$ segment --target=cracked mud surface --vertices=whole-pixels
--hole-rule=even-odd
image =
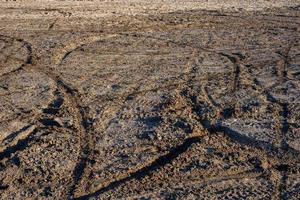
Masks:
[[[222,199],[300,199],[300,194],[300,36],[299,32],[300,16],[299,6],[286,8],[273,8],[256,11],[250,10],[190,10],[144,15],[127,15],[110,18],[84,19],[64,15],[38,20],[34,18],[22,19],[16,23],[14,18],[7,17],[0,22],[0,47],[0,199]],[[18,12],[31,13],[30,8],[21,8]],[[57,10],[42,10],[37,12],[57,12]]]

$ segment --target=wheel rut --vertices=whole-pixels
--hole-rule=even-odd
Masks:
[[[61,93],[63,99],[68,99],[70,112],[72,113],[75,118],[77,122],[77,128],[80,135],[80,146],[81,151],[78,162],[75,166],[73,173],[73,182],[69,190],[69,199],[72,199],[80,181],[83,174],[86,166],[89,161],[90,152],[92,151],[93,142],[92,135],[93,128],[85,109],[82,105],[83,105],[80,99],[79,95],[77,91],[67,84],[56,74],[53,71],[42,69],[36,66],[33,66],[34,69],[43,73],[47,74],[51,79],[55,81],[59,92]]]
[[[17,71],[24,70],[32,70],[46,75],[50,78],[56,82],[58,92],[62,95],[61,98],[69,101],[70,105],[69,106],[70,111],[76,119],[77,123],[76,128],[80,132],[81,147],[82,151],[80,155],[79,161],[75,167],[73,174],[73,183],[70,187],[69,194],[70,198],[72,198],[83,173],[84,173],[84,169],[87,164],[89,155],[91,150],[92,140],[89,133],[92,128],[89,120],[83,107],[77,91],[65,83],[54,71],[41,67],[37,62],[34,54],[32,50],[32,45],[24,40],[17,38],[12,38],[18,41],[24,42],[26,47],[30,53],[25,63],[23,64],[17,69],[6,74],[3,74],[3,76]],[[10,155],[18,151],[21,151],[25,149],[36,139],[35,135],[36,135],[38,129],[34,129],[31,134],[27,137],[21,140],[19,140],[17,144],[9,147],[0,153],[0,160],[10,157]],[[67,53],[62,57],[61,63],[67,56],[67,55],[73,51]],[[37,119],[38,122],[44,119]],[[47,113],[47,107],[46,110]]]
[[[0,152],[0,172],[4,171],[5,175],[0,175],[0,190],[9,195],[25,191],[34,198],[30,191],[43,190],[38,197],[53,198],[61,191],[59,198],[82,199],[123,196],[143,194],[149,192],[155,197],[179,197],[187,191],[196,198],[199,191],[207,191],[206,187],[212,187],[211,194],[217,197],[241,198],[245,195],[267,198],[270,192],[273,199],[287,199],[289,190],[291,173],[298,172],[295,166],[299,159],[296,155],[300,152],[291,142],[291,132],[295,130],[295,107],[290,101],[288,84],[292,85],[293,92],[297,91],[297,68],[294,72],[293,61],[289,54],[295,53],[291,41],[286,48],[284,44],[297,30],[295,8],[257,12],[193,11],[167,13],[160,15],[122,17],[106,21],[74,22],[71,13],[65,15],[70,21],[71,30],[60,30],[64,22],[59,14],[42,24],[47,29],[37,36],[32,33],[15,33],[31,39],[32,43],[19,38],[0,35],[0,53],[4,52],[5,62],[14,66],[0,75],[5,84],[0,86],[0,98],[12,95],[19,97],[28,88],[11,91],[8,79],[23,73],[36,73],[47,76],[50,81],[51,99],[34,111],[16,110],[22,114],[14,119],[22,121],[13,127],[8,127],[3,140],[4,144]],[[49,156],[42,161],[57,164],[50,167],[39,168],[39,164],[28,151],[35,150],[35,146],[44,150],[36,154]],[[16,51],[27,52],[26,60],[6,53],[17,42],[23,43]],[[9,176],[14,169],[18,169],[17,173],[35,178],[31,183]],[[56,163],[55,153],[70,153],[70,158]],[[25,161],[37,171],[21,170]],[[17,188],[21,184],[32,186],[30,190]],[[38,180],[40,170],[46,181]],[[49,184],[47,186],[35,185],[35,181]],[[39,88],[30,87],[30,95]],[[7,126],[10,120],[0,122]],[[56,185],[56,176],[58,181],[67,180]],[[57,169],[68,169],[64,171],[55,172]],[[28,116],[33,120],[22,120]],[[50,10],[38,10],[38,12],[47,12]],[[7,102],[8,107],[15,104]],[[228,26],[228,19],[233,23]],[[28,162],[28,156],[33,162]]]
[[[161,168],[170,163],[175,159],[181,154],[188,150],[188,148],[192,145],[201,141],[200,137],[194,136],[196,137],[191,137],[186,139],[182,144],[177,146],[173,148],[166,154],[154,160],[151,164],[144,167],[140,169],[119,180],[114,181],[110,183],[106,186],[90,194],[74,198],[76,200],[81,200],[96,197],[103,193],[104,193],[120,186],[134,179],[139,180],[153,173],[158,169]]]
[[[231,55],[223,53],[221,53],[219,54],[227,58],[233,63],[234,67],[234,71],[233,86],[232,92],[236,92],[236,91],[240,86],[240,78],[241,68],[237,58]]]
[[[26,59],[24,60],[19,59],[9,55],[5,55],[3,52],[5,49],[0,50],[1,53],[6,56],[6,61],[3,61],[4,65],[7,60],[8,59],[17,60],[23,63],[15,69],[0,74],[0,77],[3,77],[8,75],[12,73],[15,73],[23,69],[26,65],[30,65],[32,62],[33,53],[32,52],[32,44],[27,41],[24,40],[16,37],[13,37],[5,35],[0,34],[0,39],[1,37],[4,38],[9,39],[11,42],[11,46],[14,40],[15,41],[22,43],[23,45],[16,50],[17,51],[21,48],[25,47],[25,48],[27,51]],[[2,61],[0,67],[3,68],[2,63]]]

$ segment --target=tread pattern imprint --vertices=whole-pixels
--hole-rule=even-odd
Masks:
[[[128,16],[107,20],[95,20],[79,23],[71,19],[67,22],[58,18],[49,22],[25,21],[23,31],[0,31],[0,199],[202,199],[300,199],[300,60],[299,7],[263,11],[227,12],[198,10],[146,16]],[[30,28],[39,24],[47,30]]]

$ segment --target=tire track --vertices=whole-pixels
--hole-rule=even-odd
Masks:
[[[138,175],[142,179],[141,174],[145,173],[143,177],[148,175],[147,174],[153,173],[159,168],[163,167],[166,164],[161,160],[170,159],[175,159],[180,153],[174,157],[174,151],[180,151],[178,150],[173,150],[175,149],[182,149],[181,144],[177,147],[171,149],[167,154],[162,156],[158,158],[153,162],[146,166],[141,169],[138,169],[134,172],[130,172],[128,176],[128,173],[124,178],[120,178],[116,180],[111,181],[108,185],[100,189],[93,193],[91,193],[91,196],[97,196],[106,191],[110,190],[119,186],[134,178],[136,179]],[[136,96],[144,94],[148,92],[171,88],[175,89],[179,87],[181,85],[185,83],[188,84],[192,84],[189,79],[189,75],[192,73],[189,70],[189,66],[191,66],[191,64],[189,60],[188,63],[184,66],[185,70],[180,76],[182,80],[185,80],[179,83],[175,83],[166,85],[162,87],[153,88],[153,89],[139,91],[140,85],[136,86],[138,87],[132,88],[132,92],[129,92],[118,97],[114,98],[114,101],[119,102],[119,107],[116,111],[117,114],[122,108],[122,104],[123,106],[127,101],[127,100],[131,99]],[[104,132],[108,127],[110,123],[110,122],[114,120],[114,118],[108,122],[106,127],[104,127],[102,131]],[[189,138],[183,143],[186,143],[182,146],[188,146],[187,144],[189,140]],[[88,195],[84,195],[82,198],[87,198]],[[163,112],[165,111],[161,111],[159,112]],[[118,114],[114,115],[117,116]]]
[[[26,60],[22,60],[23,63],[16,69],[10,71],[2,74],[0,76],[1,77],[5,76],[12,73],[15,73],[21,70],[27,65],[33,64],[32,63],[32,56],[33,58],[32,51],[32,44],[22,39],[14,37],[12,37],[0,34],[0,38],[1,37],[7,38],[13,41],[17,41],[22,43],[23,44],[21,48],[24,46],[26,48],[27,52],[27,56]],[[13,43],[14,42],[10,43],[13,44]],[[10,57],[9,54],[8,57]],[[16,59],[15,57],[14,59]]]
[[[19,139],[17,143],[14,145],[8,147],[2,151],[0,153],[0,161],[4,159],[5,158],[9,158],[12,154],[25,149],[31,144],[32,144],[32,142],[36,140],[36,136],[38,132],[38,130],[39,129],[35,128],[32,130],[27,134],[28,136],[22,139]]]
[[[281,106],[281,113],[280,111],[281,121],[280,125],[281,139],[280,146],[283,151],[285,152],[289,150],[290,148],[287,142],[287,138],[286,136],[289,130],[289,121],[288,123],[289,109],[288,110],[289,103],[287,102],[283,102],[277,101],[277,104]],[[287,72],[287,69],[289,65],[289,53],[294,43],[290,43],[283,55],[283,63],[279,63],[279,66],[281,81],[283,85],[287,80],[288,78]],[[287,178],[288,166],[286,165],[281,165],[283,166],[277,170],[281,170],[281,177],[280,181],[279,188],[280,199],[287,199],[286,192],[287,182]],[[289,95],[287,94],[287,90],[288,89],[284,90],[284,95]]]
[[[254,146],[254,147],[265,151],[270,152],[278,151],[278,149],[270,144],[265,142],[260,142],[258,141],[243,135],[227,127],[222,126],[218,124],[211,125],[210,122],[205,119],[201,119],[201,116],[197,113],[198,108],[197,103],[194,101],[198,98],[193,96],[187,98],[187,102],[192,101],[192,105],[190,105],[196,113],[200,119],[201,125],[211,134],[219,132],[222,132],[234,141],[236,141],[238,144]],[[236,58],[223,53],[218,53],[218,54],[226,57],[234,64],[235,68],[234,84],[233,88],[234,92],[235,90],[240,87],[240,72],[241,70]],[[79,199],[84,199],[98,196],[106,191],[111,190],[119,186],[124,183],[123,181],[119,182],[113,182],[113,184],[99,190],[94,193],[76,198]],[[254,172],[253,176],[251,172],[240,175],[234,176],[236,175],[229,176],[225,178],[221,178],[220,182],[225,179],[226,180],[245,178],[258,177],[263,174]],[[215,106],[219,107],[215,102],[208,97],[209,102]],[[187,82],[192,82],[194,78],[188,78],[190,80]],[[206,94],[207,94],[206,88],[202,88],[204,89]],[[192,68],[190,70],[194,71],[196,69]],[[187,77],[183,76],[186,81]],[[192,74],[186,72],[184,74]],[[182,94],[186,94],[186,92],[182,92]]]
[[[286,154],[296,155],[298,151],[295,150],[290,147],[287,142],[286,135],[289,130],[289,124],[288,119],[289,113],[289,102],[282,102],[271,95],[272,94],[268,91],[280,84],[284,84],[289,79],[287,69],[289,65],[289,53],[294,43],[290,43],[286,49],[284,49],[283,53],[278,52],[282,58],[277,64],[276,74],[279,78],[281,82],[275,84],[268,88],[264,88],[256,79],[252,79],[252,83],[260,88],[266,96],[268,101],[272,104],[275,103],[279,107],[275,113],[273,113],[274,119],[278,119],[277,122],[278,123],[277,130],[279,137],[280,143],[275,152],[278,152],[279,154],[288,155]],[[286,193],[287,175],[288,165],[283,165],[277,169],[281,177],[278,181],[276,190],[273,197],[275,199],[287,199]],[[283,163],[285,162],[283,158],[279,156],[279,158]],[[287,89],[284,90],[284,95],[287,96]],[[277,182],[277,181],[273,179],[273,182]],[[252,73],[248,71],[249,75]]]
[[[27,148],[31,142],[35,140],[36,135],[40,127],[35,127],[34,125],[37,121],[36,119],[28,125],[16,132],[9,134],[9,137],[8,137],[3,140],[12,140],[16,138],[20,135],[22,136],[17,142],[16,144],[9,146],[5,149],[0,152],[0,160],[2,160],[5,158],[9,158],[12,154],[23,150]],[[22,39],[14,37],[4,35],[0,34],[0,37],[8,38],[12,41],[17,41],[22,43],[23,44],[21,49],[24,45],[28,52],[27,57],[24,63],[22,64],[16,69],[3,74],[1,74],[1,77],[8,75],[12,73],[15,73],[19,71],[24,69],[25,66],[28,66],[32,64],[33,55],[32,48],[32,44]],[[38,118],[39,115],[38,115],[33,116]],[[35,128],[31,129],[30,128],[34,126],[34,127]],[[13,44],[13,42],[10,43]],[[25,132],[28,131],[28,133]],[[25,134],[24,136],[22,135]]]
[[[238,59],[235,57],[231,55],[223,53],[218,53],[221,55],[225,57],[229,60],[231,61],[234,66],[234,70],[233,87],[232,92],[236,92],[237,90],[238,88],[239,90],[240,84],[240,78],[241,68],[238,62]]]
[[[94,144],[93,137],[93,126],[87,114],[85,109],[82,107],[83,103],[80,99],[79,93],[62,80],[59,76],[49,71],[48,74],[55,80],[57,84],[61,89],[67,96],[67,97],[71,102],[72,107],[77,109],[75,116],[81,124],[81,156],[74,170],[73,175],[73,183],[70,187],[69,192],[69,199],[73,199],[78,186],[85,172],[85,170],[89,162],[91,157]],[[56,68],[63,64],[63,63],[71,53],[89,44],[91,44],[104,39],[111,38],[116,36],[116,34],[110,34],[112,35],[98,36],[92,36],[75,42],[73,41],[69,46],[62,49],[63,54],[56,59]]]
[[[246,136],[233,130],[228,127],[222,126],[219,124],[213,124],[208,120],[202,117],[199,112],[199,107],[197,102],[195,100],[198,98],[195,96],[184,96],[182,97],[187,98],[187,102],[191,101],[193,103],[189,104],[200,119],[201,124],[209,133],[213,133],[222,132],[238,143],[246,145],[254,146],[255,147],[268,152],[273,151],[278,152],[279,149],[271,144],[265,142],[261,142]],[[188,46],[198,51],[201,50],[219,55],[225,57],[231,61],[235,65],[234,74],[234,78],[233,91],[236,91],[240,86],[240,82],[241,64],[239,64],[237,58],[233,56],[226,54],[222,52],[215,52],[217,51],[207,49],[203,47],[199,48],[192,47],[188,45],[175,42],[176,41],[168,40],[167,41],[179,46],[184,47]],[[207,90],[204,90],[204,93],[208,100],[208,104],[211,104],[217,107],[217,113],[220,108],[216,102],[208,95]],[[164,41],[162,38],[159,38],[147,36],[153,39]],[[238,55],[242,59],[245,57],[242,55]],[[182,89],[185,91],[187,91],[190,89]],[[293,152],[293,149],[288,149]],[[184,95],[186,92],[183,92]],[[220,120],[215,120],[218,121]]]
[[[248,171],[235,174],[227,175],[223,175],[215,177],[209,178],[204,178],[204,180],[199,181],[195,181],[191,183],[193,185],[195,184],[199,185],[197,184],[203,185],[200,187],[203,187],[212,184],[224,181],[233,180],[250,179],[254,179],[266,176],[266,172],[264,170],[260,169],[253,169],[255,170],[250,170]]]
[[[231,141],[243,145],[251,146],[255,148],[265,152],[269,155],[275,156],[281,163],[286,162],[283,160],[289,160],[297,163],[298,159],[294,157],[300,153],[290,147],[284,148],[284,153],[282,150],[282,146],[277,147],[267,142],[259,141],[246,136],[228,127],[218,124],[213,124],[207,119],[202,117],[198,112],[199,108],[198,107],[198,103],[195,101],[198,97],[186,95],[188,96],[183,96],[196,114],[199,117],[202,127],[210,134],[208,135],[222,133],[231,139]],[[258,169],[265,171],[265,170],[269,171],[274,169],[280,172],[281,176],[278,184],[277,191],[274,195],[280,198],[278,199],[286,199],[286,191],[287,177],[288,165],[282,164],[278,166],[273,166],[269,169]],[[281,131],[286,132],[288,128],[288,122],[287,124],[286,119],[288,112],[286,105],[283,110],[284,124]],[[252,177],[251,173],[245,173],[242,177],[233,175],[225,178],[227,180],[245,178],[250,178]],[[259,176],[254,175],[256,178],[264,174],[257,175]],[[269,159],[267,156],[267,160]],[[220,179],[223,180],[223,178]]]
[[[81,107],[82,104],[76,90],[67,85],[52,69],[48,70],[39,66],[37,62],[33,62],[34,57],[31,44],[27,42],[25,42],[30,54],[27,59],[26,63],[23,64],[18,70],[22,69],[27,70],[31,69],[37,72],[45,74],[55,82],[58,89],[62,94],[63,98],[64,98],[70,102],[70,108],[72,108],[70,111],[77,120],[81,143],[81,148],[82,150],[79,161],[76,166],[73,173],[73,184],[70,188],[69,193],[70,197],[72,197],[78,183],[83,173],[88,160],[88,155],[90,151],[90,147],[92,143],[89,132],[91,128],[88,118],[83,107]],[[37,128],[30,136],[22,140],[19,140],[17,144],[8,148],[3,152],[0,153],[0,160],[6,157],[8,157],[13,153],[17,151],[23,150],[28,147],[28,144],[34,139],[33,135],[37,132]],[[63,55],[61,62],[56,66],[59,66],[64,60],[73,50],[72,50]],[[23,39],[13,39],[20,41],[24,41]]]
[[[63,98],[69,102],[69,107],[70,111],[73,115],[77,121],[77,128],[79,132],[81,151],[79,160],[74,169],[73,174],[73,183],[70,187],[69,192],[69,198],[72,198],[77,186],[80,181],[83,174],[88,161],[89,161],[89,155],[91,150],[91,146],[93,146],[92,134],[91,133],[93,128],[87,115],[85,109],[80,105],[83,105],[80,99],[79,95],[76,90],[67,85],[61,78],[52,71],[38,68],[34,67],[35,69],[44,73],[48,75],[51,79],[55,81],[59,91],[62,93]]]
[[[215,133],[222,132],[234,141],[240,144],[253,146],[254,147],[267,152],[275,152],[280,153],[282,149],[286,149],[285,150],[287,154],[288,152],[292,154],[297,153],[297,151],[291,148],[286,144],[286,140],[284,138],[282,141],[283,145],[279,147],[277,147],[267,142],[259,141],[246,136],[226,126],[222,126],[218,121],[220,120],[214,120],[218,122],[215,124],[208,120],[204,115],[204,118],[199,110],[201,110],[201,106],[199,106],[197,100],[197,96],[191,95],[185,92],[181,94],[187,94],[183,96],[187,101],[188,103],[199,118],[201,125],[211,134]],[[288,109],[288,104],[279,104],[283,106],[282,111],[283,124],[281,126],[281,130],[284,136],[287,133],[289,125],[287,121],[287,116],[289,112]],[[266,90],[268,89],[261,88],[261,90],[269,94]],[[217,110],[221,109],[218,105]],[[184,89],[185,91],[189,91],[189,89]],[[254,79],[252,83],[255,83]],[[271,103],[275,103],[272,100]],[[206,92],[203,94],[207,94]],[[209,97],[206,98],[209,99]]]
[[[87,36],[83,38],[82,37],[78,38],[75,40],[70,41],[70,43],[60,49],[55,51],[53,57],[54,66],[58,67],[63,64],[64,60],[73,52],[81,48],[86,45],[90,44],[106,39],[112,38],[118,35],[119,34],[108,34],[104,35],[101,35]]]
[[[100,195],[105,192],[112,190],[132,180],[137,179],[135,180],[140,180],[156,171],[156,170],[161,168],[170,163],[180,155],[185,152],[190,148],[190,146],[201,141],[200,137],[196,136],[197,137],[191,137],[186,139],[182,144],[177,146],[173,148],[166,154],[156,159],[149,165],[129,174],[128,176],[119,180],[114,181],[110,183],[106,186],[90,194],[84,195],[73,199],[76,200],[82,200],[91,198],[96,197]]]
[[[225,181],[232,180],[251,179],[262,178],[266,176],[266,174],[264,171],[255,169],[256,170],[252,170],[244,172],[228,175],[223,175],[207,178],[204,177],[203,180],[195,181],[191,181],[187,183],[183,183],[179,186],[173,188],[175,189],[180,189],[183,187],[189,187],[193,186],[201,188],[203,188],[209,185]],[[152,194],[150,193],[141,193],[141,194],[134,196],[129,196],[123,197],[126,199],[138,199],[143,195]]]
[[[210,105],[217,109],[220,108],[220,104],[216,102],[213,98],[208,92],[207,84],[204,84],[201,88],[202,93],[203,93],[206,100],[209,104]]]
[[[53,103],[43,110],[45,114],[54,115],[58,113],[63,100],[67,102],[66,108],[76,119],[75,125],[79,135],[81,152],[80,150],[77,162],[72,175],[73,181],[70,186],[68,199],[83,199],[91,197],[95,197],[104,192],[112,190],[134,179],[143,179],[144,177],[154,173],[160,168],[170,163],[194,144],[200,142],[201,138],[197,136],[184,140],[182,144],[176,146],[168,153],[158,158],[148,165],[134,171],[127,175],[111,182],[106,186],[93,193],[76,198],[74,197],[76,190],[82,187],[81,182],[88,170],[88,166],[93,153],[94,145],[93,126],[88,111],[84,106],[84,101],[79,91],[58,72],[53,69],[48,69],[43,66],[39,66],[35,58],[32,62],[32,54],[30,61],[26,61],[28,68],[35,70],[48,75],[56,84],[57,90],[61,95],[61,99],[58,97]],[[198,109],[204,106],[196,99],[200,96],[196,93],[201,89],[200,93],[204,95],[204,102],[213,108],[213,112],[224,112],[228,109],[236,109],[235,107],[223,108],[209,91],[208,83],[203,84],[202,88],[197,88],[196,82],[197,68],[192,66],[193,62],[197,59],[197,55],[199,51],[210,52],[216,54],[216,56],[224,56],[234,64],[232,89],[234,92],[240,88],[241,84],[245,77],[242,77],[243,70],[242,65],[234,54],[227,54],[211,49],[200,48],[192,47],[194,44],[189,44],[193,50],[192,61],[185,66],[185,71],[181,74],[184,81],[174,84],[167,84],[164,89],[177,89],[183,91],[178,93],[178,98],[182,97],[188,104],[188,109],[193,110],[192,116],[194,120],[198,120],[209,134],[223,133],[233,142],[243,145],[248,145],[264,151],[278,152],[282,155],[291,153],[291,148],[281,152],[285,148],[286,142],[286,135],[290,127],[288,119],[290,112],[289,104],[278,103],[279,108],[274,115],[280,114],[280,121],[281,145],[279,148],[271,144],[257,141],[246,136],[239,132],[218,123],[220,119],[214,119],[210,116],[203,116]],[[70,41],[67,45],[55,52],[56,54],[54,58],[55,67],[58,67],[68,61],[68,56],[77,50],[91,43],[99,41],[100,36],[91,36]],[[213,25],[222,24],[221,29],[227,18],[235,18],[239,19],[237,24],[246,23],[250,21],[248,16],[235,16],[235,12],[231,16],[221,13],[208,13],[210,23],[207,25]],[[117,115],[126,101],[132,97],[144,94],[149,91],[156,91],[162,89],[162,86],[148,90],[138,91],[142,88],[136,87],[131,87],[132,91],[116,98],[108,96],[104,98],[117,99],[118,103],[116,111]],[[218,181],[242,178],[258,177],[264,172],[246,172],[245,174],[217,177],[213,180],[207,180],[207,185],[214,181]],[[164,24],[170,23],[166,29],[178,29],[185,26],[179,21],[175,20],[172,18]],[[270,92],[270,90],[261,86],[262,90],[265,94],[269,103],[273,103],[277,101]],[[259,28],[264,19],[273,26],[278,23],[272,22],[271,17],[262,17],[254,21],[259,22]],[[160,37],[160,41],[173,43],[182,47],[187,47],[187,43],[172,41]],[[30,144],[30,136],[22,141],[16,149],[27,148],[25,143]],[[284,69],[280,70],[283,75],[284,79],[288,78],[286,66],[288,60],[286,59],[283,66]],[[282,176],[282,185],[280,190],[284,192],[286,185],[286,178],[284,173]],[[9,154],[19,151],[13,149],[6,152]],[[55,22],[49,25],[49,30],[53,29]],[[207,44],[213,42],[210,34]],[[189,14],[188,18],[192,18],[194,14]],[[157,28],[149,26],[148,30]],[[284,166],[279,169],[285,172]],[[230,114],[226,117],[231,118],[233,114]],[[21,69],[27,70],[23,65]],[[201,17],[206,15],[199,13]],[[130,23],[126,23],[126,27],[130,25]],[[197,25],[191,27],[193,30]],[[197,20],[202,19],[197,16]],[[215,23],[212,21],[216,17]],[[105,132],[105,124],[103,124],[104,130]],[[189,23],[186,27],[193,24]],[[274,20],[281,20],[277,18]],[[281,24],[285,22],[280,21]],[[162,29],[165,27],[158,27]],[[209,78],[205,77],[204,80]]]
[[[197,138],[198,137],[196,137],[192,139],[190,138],[186,139],[183,144],[170,150],[169,153],[158,158],[153,162],[147,166],[134,172],[132,172],[127,176],[118,180],[114,180],[113,182],[109,183],[107,187],[102,188],[91,194],[80,197],[73,199],[83,199],[88,198],[92,196],[97,196],[104,192],[112,189],[117,187],[122,184],[132,179],[141,178],[145,177],[146,176],[159,168],[163,167],[166,164],[170,162],[178,156],[178,155],[187,150],[188,147],[193,143],[194,143]],[[139,95],[147,92],[155,90],[162,89],[161,87],[143,91],[137,92],[136,91],[141,86],[139,86],[131,91],[134,91],[126,95],[121,95],[126,98],[121,98],[124,100],[120,100],[120,96],[117,101],[121,101],[123,102],[119,105],[121,106],[130,98],[133,96]],[[190,82],[189,77],[188,75],[193,73],[188,70],[188,72],[184,72],[181,76],[185,82]],[[176,88],[177,86],[183,83],[178,83],[180,84],[171,84],[166,86],[166,88],[175,86]],[[184,68],[188,68],[191,64],[189,60],[187,64]],[[194,59],[195,52],[193,53],[193,57]],[[107,127],[103,129],[105,130]]]

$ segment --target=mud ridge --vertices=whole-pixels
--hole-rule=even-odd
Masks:
[[[72,199],[77,186],[80,181],[83,174],[86,166],[89,159],[87,158],[90,156],[91,146],[90,148],[91,142],[90,135],[88,134],[91,127],[91,125],[89,122],[88,118],[87,118],[83,108],[81,108],[78,98],[76,96],[76,91],[63,82],[61,79],[57,79],[57,84],[67,95],[68,93],[67,98],[72,101],[70,102],[73,106],[73,108],[76,108],[78,113],[76,117],[79,123],[79,127],[82,127],[80,131],[82,134],[80,140],[81,138],[81,155],[78,162],[75,167],[73,173],[73,183],[70,187],[69,192],[69,198]]]
[[[50,70],[41,68],[37,63],[33,63],[33,54],[31,45],[27,46],[30,50],[30,55],[25,64],[21,68],[27,65],[27,68],[44,74],[56,82],[58,89],[59,90],[55,92],[61,93],[63,99],[65,98],[69,100],[72,108],[75,109],[74,117],[75,117],[79,124],[78,123],[79,132],[82,134],[80,139],[83,140],[81,143],[83,149],[78,163],[75,168],[73,173],[74,181],[73,185],[70,188],[70,196],[72,197],[78,183],[83,173],[83,170],[78,170],[82,168],[81,166],[86,166],[81,163],[87,163],[87,154],[89,154],[91,141],[87,132],[89,131],[90,125],[88,118],[87,118],[84,110],[81,106],[80,100],[77,96],[77,91],[71,87],[66,84],[60,77]],[[6,150],[0,154],[0,160],[2,157],[6,157],[15,152],[26,148],[32,139],[30,136],[22,140],[18,141],[17,145],[10,147]],[[45,118],[38,120],[46,126],[56,126],[60,127],[60,125],[55,121],[51,119]],[[64,56],[62,60],[59,64],[60,65],[70,52],[67,52]],[[63,102],[54,102],[52,103],[57,104],[53,106],[58,106]],[[21,38],[17,40],[23,41]]]
[[[93,193],[79,197],[73,199],[77,200],[82,200],[98,196],[103,193],[118,187],[123,184],[134,179],[140,180],[147,176],[148,176],[158,169],[163,167],[167,164],[170,163],[179,156],[190,148],[190,146],[201,141],[201,137],[190,137],[192,138],[187,138],[182,144],[173,148],[166,154],[158,158],[149,165],[138,170],[137,171],[130,174],[126,177],[122,179],[115,181],[112,182],[105,187],[100,189]]]
[[[223,133],[233,140],[234,141],[242,145],[245,145],[252,146],[261,150],[265,151],[269,153],[273,153],[275,152],[280,153],[282,149],[293,154],[298,152],[298,151],[292,148],[291,148],[287,145],[277,147],[272,144],[268,142],[260,141],[249,137],[236,131],[229,127],[225,126],[223,126],[220,122],[214,123],[213,123],[204,116],[203,117],[199,111],[199,106],[196,99],[198,99],[194,96],[189,96],[189,94],[185,93],[186,94],[182,96],[186,98],[187,98],[187,102],[191,102],[192,103],[188,103],[192,108],[192,109],[199,118],[199,121],[201,124],[210,134]],[[283,126],[283,130],[287,132],[286,128],[288,127],[288,123],[286,122]],[[283,115],[287,115],[287,108],[283,110]],[[284,118],[284,123],[286,120],[286,118]]]
[[[60,109],[64,102],[64,99],[61,93],[57,90],[58,91],[55,91],[56,98],[51,104],[46,107],[48,108],[44,108],[43,111],[45,114],[56,115],[60,110]]]
[[[12,73],[15,73],[20,71],[27,65],[33,64],[32,63],[33,56],[32,51],[32,44],[22,39],[18,38],[5,35],[1,34],[0,33],[0,37],[9,38],[11,40],[13,40],[23,43],[23,47],[24,45],[25,47],[26,48],[28,52],[27,57],[23,64],[16,69],[13,70],[6,73],[1,74],[1,76],[6,76]]]
[[[233,92],[235,92],[240,86],[240,77],[241,69],[239,63],[238,65],[238,61],[236,57],[223,53],[220,53],[220,55],[224,56],[230,60],[233,64],[235,68],[234,71],[234,77]]]
[[[14,132],[10,134],[5,138],[4,137],[3,142],[10,141],[11,141],[21,133],[29,129],[33,124],[30,124],[26,126],[17,131]]]
[[[34,129],[30,134],[29,136],[25,138],[18,141],[16,145],[11,146],[7,147],[4,151],[0,152],[0,160],[3,160],[4,158],[8,158],[14,153],[18,151],[21,151],[27,148],[29,144],[33,142],[35,139],[35,135],[38,131],[38,129]]]

